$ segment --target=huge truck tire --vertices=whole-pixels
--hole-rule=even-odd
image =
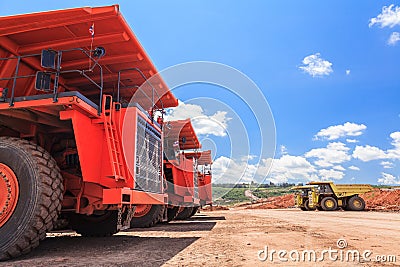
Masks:
[[[175,219],[177,216],[179,212],[180,207],[178,206],[174,206],[172,207],[168,207],[167,210],[167,221],[165,222],[169,222]]]
[[[337,210],[338,206],[336,199],[332,197],[324,197],[321,202],[321,206],[324,211],[332,211]]]
[[[91,215],[79,214],[72,213],[69,218],[69,223],[72,229],[78,233],[85,237],[102,237],[111,236],[118,232],[118,210],[112,210],[110,211],[101,211]]]
[[[176,220],[185,220],[191,217],[191,215],[193,211],[193,207],[184,207],[178,214],[175,219]]]
[[[363,211],[365,208],[365,202],[361,197],[357,196],[352,196],[348,201],[346,208],[347,210],[356,211]]]
[[[315,211],[316,209],[316,207],[310,207],[309,203],[309,199],[306,199],[304,203],[304,205],[306,209],[306,211]]]
[[[189,217],[190,218],[197,214],[198,211],[200,207],[198,206],[195,207],[194,206],[191,214]]]
[[[155,205],[149,204],[147,205],[137,205],[135,212],[130,224],[131,228],[148,228],[153,226],[162,221],[164,213],[164,210],[165,206],[163,205]]]
[[[35,144],[22,139],[7,137],[0,137],[0,240],[0,260],[6,260],[29,252],[34,248],[38,246],[40,241],[46,237],[46,232],[51,230],[60,212],[63,195],[63,186],[62,177],[59,169],[55,161],[47,151]]]
[[[300,209],[303,211],[309,211],[309,205],[308,207],[309,200],[307,199],[305,200],[304,201],[304,202],[302,206],[300,206]]]

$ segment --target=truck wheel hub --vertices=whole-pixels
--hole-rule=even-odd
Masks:
[[[359,200],[355,200],[353,203],[353,204],[356,208],[360,208],[362,205],[360,201]]]
[[[6,164],[0,163],[0,191],[5,193],[0,194],[0,228],[8,221],[15,209],[18,199],[19,191],[19,187],[17,178],[15,174]]]
[[[136,208],[135,212],[133,217],[141,217],[145,215],[151,210],[152,206],[152,205],[148,204],[150,205],[137,205]]]
[[[330,208],[332,208],[334,206],[334,202],[330,200],[326,201],[326,206]]]

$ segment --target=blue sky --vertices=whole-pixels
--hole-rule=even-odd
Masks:
[[[240,170],[247,170],[242,180],[249,181],[255,173],[255,181],[262,181],[267,171],[267,163],[275,162],[266,181],[283,182],[305,182],[312,179],[333,179],[341,182],[374,183],[400,184],[400,116],[400,36],[400,20],[395,18],[400,16],[400,1],[316,1],[210,1],[172,1],[119,1],[121,11],[159,70],[181,63],[200,60],[223,63],[241,71],[254,81],[267,99],[275,120],[277,149],[275,159],[257,158],[260,148],[256,124],[251,113],[238,98],[215,86],[200,84],[185,86],[174,91],[175,95],[183,102],[183,114],[202,115],[209,119],[216,119],[225,129],[198,129],[202,139],[206,140],[205,148],[211,147],[217,151],[214,167],[215,172],[226,172],[220,181],[235,180]],[[39,1],[29,2],[17,0],[0,2],[0,15],[7,15],[73,7],[111,5],[115,1]],[[244,121],[245,129],[250,137],[250,148],[243,146],[242,152],[231,155],[228,137],[237,134],[237,124],[240,120]],[[218,100],[226,105],[219,105],[212,101],[205,101],[206,97]],[[262,129],[265,134],[274,129]],[[259,160],[261,165],[257,171],[256,164]],[[178,110],[171,118],[178,118]],[[249,161],[244,160],[247,152]]]

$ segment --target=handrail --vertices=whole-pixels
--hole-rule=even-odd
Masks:
[[[98,115],[100,116],[102,111],[103,91],[103,70],[102,65],[98,64],[98,60],[102,57],[100,57],[96,60],[91,56],[90,52],[93,52],[91,51],[89,52],[81,48],[74,48],[72,49],[62,50],[58,51],[57,70],[55,79],[54,84],[54,102],[58,102],[58,78],[60,74],[70,73],[75,72],[77,72],[83,76],[93,84],[100,89],[99,101],[98,110]],[[61,71],[61,63],[62,53],[71,52],[73,51],[80,51],[86,55],[94,64],[87,70],[73,70]],[[100,85],[97,83],[84,72],[92,72],[96,66],[98,66],[100,70]]]
[[[55,71],[44,71],[50,74],[55,75],[53,83],[54,83],[53,90],[53,101],[56,102],[58,101],[58,97],[59,79],[61,74],[76,72],[80,74],[97,87],[100,91],[98,110],[98,115],[100,115],[102,111],[103,91],[103,70],[102,66],[97,62],[103,55],[99,56],[96,61],[91,55],[92,51],[88,51],[82,48],[74,48],[71,49],[55,51],[57,54],[57,65]],[[85,70],[71,70],[61,71],[62,63],[61,65],[63,53],[71,52],[74,51],[80,51],[84,54],[90,59],[93,64],[89,69]],[[14,75],[6,78],[0,77],[0,81],[13,80],[13,84],[11,90],[11,96],[9,102],[10,107],[14,106],[15,94],[15,90],[17,79],[28,78],[37,76],[35,74],[29,75],[18,75],[19,70],[22,59],[30,57],[34,57],[41,56],[41,54],[28,54],[30,55],[14,56],[10,57],[0,58],[0,61],[13,60],[17,60],[15,68]],[[86,73],[93,71],[98,66],[100,73],[100,84],[95,81],[89,76]]]
[[[15,90],[16,82],[18,78],[28,78],[24,76],[18,76],[20,61],[21,63],[21,58],[24,58],[38,56],[41,54],[29,54],[31,55],[17,56],[10,57],[4,58],[0,58],[0,61],[8,60],[17,59],[17,62],[14,74],[14,76],[7,78],[0,78],[0,80],[13,80],[13,85],[11,91],[11,96],[10,101],[9,103],[10,107],[14,106]]]
[[[121,74],[122,72],[131,71],[137,71],[145,81],[145,82],[151,86],[152,90],[152,97],[150,98],[141,88],[141,86],[136,87],[147,97],[145,98],[149,99],[151,101],[152,105],[151,110],[152,108],[152,114],[155,106],[159,109],[160,109],[156,104],[154,101],[154,95],[155,93],[157,97],[161,104],[161,110],[164,110],[164,105],[161,98],[151,83],[146,77],[142,71],[138,68],[129,68],[127,69],[123,69],[118,72],[118,76],[117,95],[117,101],[120,102],[120,92],[121,86],[120,88],[121,78]],[[133,88],[131,87],[125,87],[122,89]]]

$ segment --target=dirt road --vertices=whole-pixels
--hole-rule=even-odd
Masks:
[[[374,260],[381,256],[396,256],[397,263],[385,263],[385,265],[400,265],[400,213],[364,212],[302,212],[295,209],[279,210],[259,210],[237,209],[228,211],[206,212],[197,215],[188,221],[173,222],[167,225],[159,225],[150,229],[133,229],[108,238],[83,238],[73,232],[51,233],[45,241],[32,253],[16,260],[0,264],[7,266],[182,266],[271,266],[271,257],[262,262],[267,247],[269,257],[273,250],[284,250],[292,254],[281,255],[282,261],[278,257],[278,252],[274,253],[272,263],[283,266],[381,266],[376,262],[353,262],[352,253],[357,249],[361,255],[366,250],[370,250],[372,254],[366,255],[368,259]],[[342,239],[340,250],[337,245],[338,239]],[[313,259],[312,250],[316,250],[316,260]],[[351,261],[346,262],[346,254]],[[323,249],[328,251],[322,255]],[[300,263],[292,260],[299,259]],[[311,263],[307,260],[311,256]]]

